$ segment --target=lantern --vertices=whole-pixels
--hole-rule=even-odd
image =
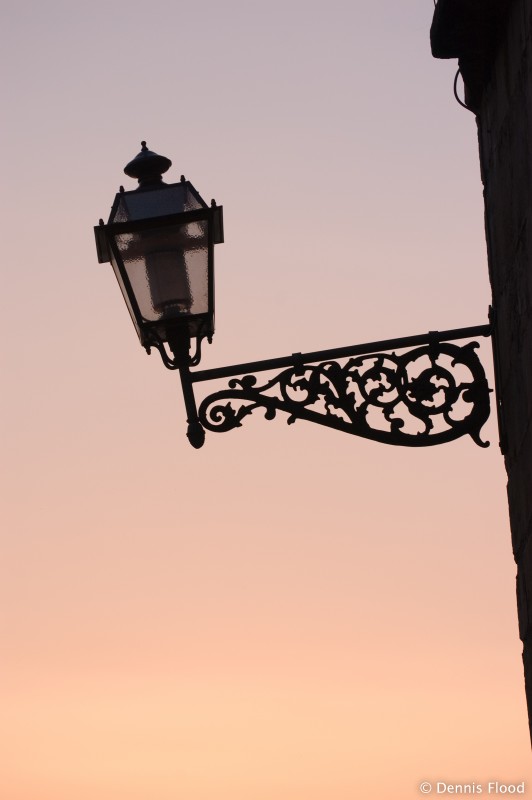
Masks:
[[[161,176],[172,165],[170,160],[153,152],[142,141],[142,151],[123,169],[127,175],[138,179],[139,187],[127,192],[121,186],[113,204],[108,223],[101,222],[94,228],[99,262],[111,262],[141,344],[148,350],[152,346],[160,348],[167,342],[176,357],[182,358],[192,339],[212,338],[214,331],[214,244],[223,242],[223,225],[222,208],[213,201],[209,207],[190,182],[182,176],[179,183],[165,185]]]

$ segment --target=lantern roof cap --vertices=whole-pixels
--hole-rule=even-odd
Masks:
[[[146,141],[141,141],[142,150],[126,166],[124,169],[125,174],[138,180],[139,184],[138,190],[160,187],[163,183],[162,174],[168,170],[172,164],[171,160],[148,149]]]

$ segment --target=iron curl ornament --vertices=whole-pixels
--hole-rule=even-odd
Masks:
[[[424,335],[293,356],[231,367],[189,373],[192,383],[229,377],[228,386],[205,397],[200,403],[194,423],[206,431],[225,432],[241,427],[244,420],[256,411],[262,411],[266,419],[273,420],[279,412],[286,412],[288,424],[303,419],[365,438],[388,444],[415,447],[436,445],[468,435],[482,448],[490,444],[481,438],[481,430],[490,413],[489,390],[485,372],[476,352],[478,345],[474,340],[460,346],[448,340],[490,335],[489,325],[477,327]],[[254,372],[277,370],[277,374],[260,382]],[[404,352],[396,351],[418,345]]]

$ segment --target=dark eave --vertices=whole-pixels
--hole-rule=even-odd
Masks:
[[[505,29],[506,20],[513,0],[438,0],[435,10],[430,33],[432,53],[435,58],[458,58],[460,68],[466,87],[466,98],[468,103],[474,110],[478,109],[484,87],[489,77],[491,66],[501,34]]]

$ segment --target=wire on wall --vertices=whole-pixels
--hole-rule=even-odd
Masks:
[[[455,98],[460,105],[467,110],[473,113],[475,113],[473,109],[460,99],[457,88],[458,84],[458,79],[461,74],[460,67],[455,75],[454,84],[454,94]]]

